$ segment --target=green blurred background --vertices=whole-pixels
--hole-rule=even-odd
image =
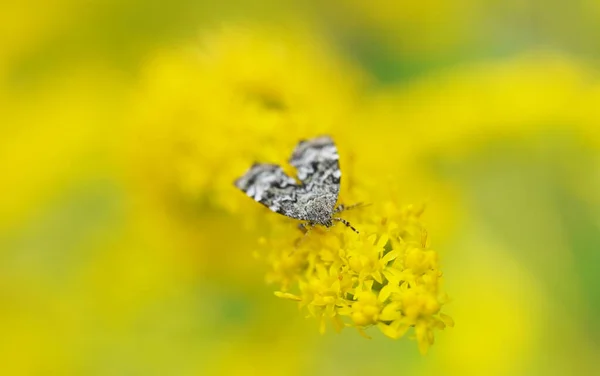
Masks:
[[[600,54],[600,3],[596,1],[383,1],[169,1],[27,0],[0,4],[0,159],[3,170],[0,222],[0,368],[5,375],[166,375],[211,374],[336,375],[391,374],[530,375],[595,374],[600,353],[600,278],[600,76],[596,68]],[[176,47],[194,48],[211,29],[225,30],[241,23],[268,28],[280,39],[289,30],[311,30],[307,37],[365,78],[356,119],[357,136],[372,131],[387,146],[400,139],[410,147],[412,169],[426,172],[428,179],[416,179],[414,191],[437,192],[414,198],[430,200],[425,221],[435,248],[440,254],[450,301],[445,311],[456,320],[456,327],[439,333],[429,355],[421,356],[410,339],[392,341],[374,332],[368,341],[353,331],[320,335],[314,322],[305,320],[294,307],[273,297],[272,288],[263,282],[264,267],[251,257],[253,235],[241,232],[232,212],[211,202],[211,190],[195,192],[194,205],[180,213],[181,201],[165,203],[153,189],[156,181],[133,178],[146,144],[131,136],[130,124],[137,122],[155,61]]]

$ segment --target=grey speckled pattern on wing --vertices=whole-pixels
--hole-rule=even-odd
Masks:
[[[321,136],[313,139],[299,142],[293,152],[289,161],[297,170],[299,183],[285,173],[280,166],[271,164],[254,164],[243,176],[236,180],[235,185],[249,196],[267,207],[273,211],[296,219],[305,220],[310,223],[331,226],[334,209],[339,194],[341,174],[337,149],[330,136]]]

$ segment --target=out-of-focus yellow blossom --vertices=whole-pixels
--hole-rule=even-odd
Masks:
[[[357,100],[357,89],[362,79],[359,72],[338,58],[303,30],[256,28],[236,26],[204,34],[197,42],[163,52],[150,59],[144,73],[133,129],[134,156],[141,164],[135,168],[155,189],[161,189],[190,203],[196,202],[203,196],[208,196],[212,207],[235,211],[240,200],[232,199],[232,180],[254,160],[281,159],[300,138],[316,133],[322,133],[333,128],[341,129]]]
[[[422,210],[410,207],[402,209],[402,197],[396,195],[399,183],[382,172],[385,168],[393,177],[397,167],[380,152],[372,153],[379,145],[356,143],[351,118],[359,104],[359,87],[364,80],[361,73],[334,57],[326,46],[321,46],[305,32],[267,33],[260,29],[241,27],[216,32],[200,39],[199,44],[165,52],[152,60],[145,76],[137,113],[143,119],[131,130],[136,142],[132,151],[141,182],[147,181],[148,194],[164,204],[185,203],[181,207],[197,207],[237,218],[238,229],[247,240],[244,249],[251,249],[259,237],[263,250],[256,253],[269,265],[267,280],[280,286],[279,296],[300,301],[310,315],[319,319],[323,331],[328,320],[339,329],[348,324],[361,330],[375,325],[389,337],[399,338],[412,326],[423,353],[433,341],[433,329],[444,327],[452,321],[439,312],[446,299],[439,286],[441,274],[437,262],[437,253],[427,247],[427,234],[418,220]],[[315,229],[301,241],[294,222],[270,212],[235,188],[232,182],[255,161],[284,164],[298,140],[329,133],[338,145],[343,175],[341,201],[347,204],[362,201],[373,205],[347,212],[347,219],[361,231],[360,236],[341,225],[327,231]],[[217,267],[223,255],[209,246],[215,242],[206,238],[205,252],[208,264],[225,273],[232,273],[232,261]],[[237,248],[235,239],[224,235],[223,242]],[[246,257],[234,257],[247,269]],[[373,169],[362,169],[370,163]]]
[[[378,139],[379,144],[391,160],[409,162],[402,168],[412,176],[430,173],[413,169],[418,161],[435,160],[441,163],[456,163],[467,160],[493,142],[505,141],[518,142],[531,152],[540,151],[540,147],[551,148],[561,143],[572,143],[582,150],[598,150],[600,146],[600,109],[597,104],[600,99],[600,76],[596,70],[584,61],[558,53],[546,51],[534,51],[500,61],[484,62],[452,68],[412,84],[383,90],[368,100],[354,119],[358,124],[368,121],[381,127],[382,131],[390,131],[402,127],[403,137]],[[563,182],[589,202],[597,202],[597,180],[592,169],[582,174],[583,165],[564,161],[560,164],[574,177]],[[433,197],[444,197],[443,203],[452,201],[452,184],[445,184]],[[362,140],[374,138],[365,131],[358,129]],[[447,228],[455,218],[448,218],[444,226],[435,229],[440,236],[440,229]],[[438,179],[432,186],[441,186],[442,182]]]
[[[578,137],[597,147],[600,142],[600,132],[596,125],[600,117],[600,111],[596,105],[599,95],[600,77],[593,68],[582,62],[564,55],[543,51],[535,51],[502,61],[486,62],[453,68],[412,84],[386,90],[373,97],[363,109],[364,114],[358,121],[369,119],[385,128],[403,124],[406,137],[397,140],[384,139],[385,148],[398,153],[420,155],[427,153],[444,154],[445,158],[463,156],[476,150],[490,140],[507,139],[530,139],[543,132],[551,132],[557,136]],[[391,148],[398,142],[402,143],[402,147]]]
[[[473,223],[470,228],[475,235],[468,240],[469,244],[462,244],[464,251],[458,251],[454,258],[447,263],[446,268],[462,271],[447,282],[452,285],[453,297],[457,301],[474,300],[467,304],[452,304],[452,315],[460,323],[460,334],[444,337],[436,348],[437,362],[432,362],[425,374],[443,373],[450,369],[455,374],[477,375],[482,374],[502,375],[527,373],[527,366],[539,340],[543,337],[544,320],[549,320],[555,326],[555,318],[544,318],[544,311],[548,308],[546,298],[540,294],[540,281],[535,278],[528,269],[519,264],[512,254],[485,236],[486,229]],[[482,332],[484,332],[485,346],[472,346],[482,339]]]
[[[129,142],[125,142],[125,159],[130,162],[130,180],[134,196],[144,200],[177,221],[177,236],[182,236],[201,250],[198,262],[230,278],[241,278],[253,264],[243,257],[226,257],[214,251],[215,237],[226,239],[229,249],[243,249],[248,240],[255,242],[259,235],[230,236],[231,227],[257,230],[265,225],[248,214],[259,209],[251,206],[246,209],[247,198],[233,186],[233,181],[246,170],[253,161],[269,161],[286,160],[290,151],[300,138],[343,129],[358,101],[358,90],[363,80],[362,73],[342,61],[304,30],[287,29],[283,30],[232,25],[203,34],[197,41],[159,52],[148,60],[132,116]],[[258,234],[255,230],[244,234]]]
[[[117,74],[101,67],[88,66],[72,69],[68,74],[55,76],[53,85],[41,87],[35,92],[22,97],[16,95],[0,105],[6,106],[2,109],[3,138],[0,142],[0,163],[8,167],[3,173],[4,180],[12,182],[4,187],[0,203],[1,210],[0,227],[18,225],[29,216],[60,197],[75,181],[98,180],[98,176],[111,175],[115,164],[116,144],[114,133],[121,123],[118,117],[127,101],[127,95]]]

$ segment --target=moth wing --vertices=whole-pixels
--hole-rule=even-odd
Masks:
[[[322,194],[332,194],[337,199],[340,190],[341,172],[339,165],[339,157],[337,148],[330,136],[321,136],[312,139],[299,142],[293,152],[289,162],[293,166],[297,169],[297,174],[298,178],[306,188],[306,192],[319,192]]]
[[[264,205],[273,211],[295,219],[305,219],[302,211],[298,206],[297,202],[299,196],[303,190],[301,186],[297,183],[295,179],[287,175],[280,166],[272,164],[263,164],[255,163],[246,173],[235,181],[235,186],[244,192],[256,201]]]

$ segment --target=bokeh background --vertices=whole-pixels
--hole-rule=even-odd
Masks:
[[[244,375],[348,375],[379,374],[536,375],[595,374],[600,353],[600,111],[600,3],[594,0],[560,1],[288,1],[121,1],[25,0],[0,4],[0,154],[3,193],[0,197],[0,368],[3,375]],[[306,320],[293,304],[273,297],[273,288],[264,282],[265,265],[252,254],[261,227],[252,224],[256,209],[230,185],[234,172],[241,173],[258,148],[286,157],[298,138],[328,132],[343,138],[341,152],[370,164],[353,170],[352,179],[377,175],[400,182],[399,203],[428,203],[424,221],[444,272],[444,288],[452,300],[444,308],[457,325],[437,334],[436,342],[425,357],[409,337],[393,341],[373,331],[369,341],[352,330],[320,335],[314,320]]]

